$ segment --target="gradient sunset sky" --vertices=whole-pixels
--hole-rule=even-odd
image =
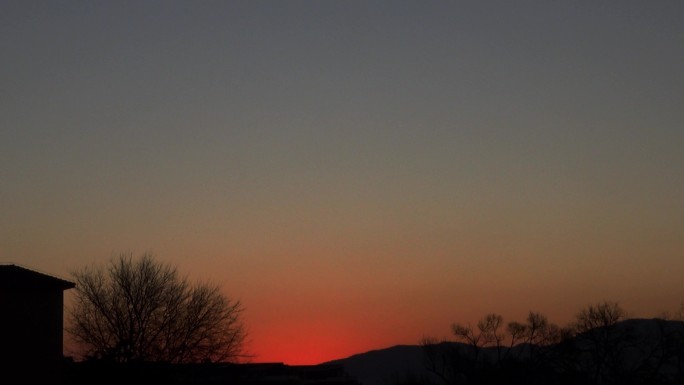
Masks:
[[[195,279],[215,281],[230,296],[243,300],[253,361],[283,361],[291,364],[314,363],[397,344],[417,344],[423,336],[448,337],[451,322],[473,322],[487,312],[499,312],[508,320],[522,320],[529,310],[539,311],[565,325],[582,306],[606,299],[618,301],[637,318],[676,310],[684,299],[684,1],[506,1],[399,1],[245,1],[241,2],[111,1],[2,1],[0,14],[0,259],[66,278],[72,271],[128,251],[138,255],[148,250]]]

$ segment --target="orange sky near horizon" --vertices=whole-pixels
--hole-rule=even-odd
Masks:
[[[121,252],[152,253],[193,280],[209,280],[245,305],[244,320],[249,333],[247,349],[255,361],[313,364],[395,344],[418,344],[423,337],[448,338],[452,322],[473,323],[486,313],[501,313],[507,321],[524,319],[529,310],[541,312],[558,325],[566,325],[583,306],[605,300],[616,300],[636,318],[677,311],[684,300],[684,108],[684,2],[609,1],[600,3],[532,1],[445,2],[437,1],[318,2],[246,1],[193,3],[169,0],[161,2],[46,2],[4,1],[0,3],[0,90],[0,262],[12,262],[66,279],[73,270],[104,263]]]

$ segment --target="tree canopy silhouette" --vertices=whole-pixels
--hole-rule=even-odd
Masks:
[[[431,375],[413,383],[428,385],[546,384],[621,385],[684,384],[684,304],[678,319],[628,319],[628,313],[617,302],[604,301],[581,308],[570,325],[560,327],[552,323],[542,313],[530,312],[524,322],[513,321],[504,325],[502,316],[494,313],[485,315],[475,326],[456,323],[451,326],[455,340],[447,341],[425,338],[422,343],[425,355],[425,369]]]
[[[122,254],[112,260],[105,266],[92,266],[72,273],[77,285],[75,302],[71,310],[71,321],[68,331],[84,348],[85,355],[90,358],[111,360],[117,362],[132,362],[137,361],[178,363],[199,362],[234,361],[240,356],[246,332],[240,317],[243,309],[240,301],[231,299],[222,294],[219,287],[204,283],[190,283],[186,278],[180,277],[175,267],[158,261],[148,253],[135,260],[131,254]]]

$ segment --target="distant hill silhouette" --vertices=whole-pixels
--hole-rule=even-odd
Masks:
[[[408,376],[430,376],[425,365],[424,350],[422,346],[416,345],[400,345],[358,354],[349,357],[328,362],[325,364],[333,364],[342,365],[348,374],[364,385],[382,385],[391,384],[399,382]]]
[[[660,384],[682,384],[684,367],[684,322],[655,319],[630,319],[618,323],[609,329],[598,328],[543,348],[551,358],[542,369],[554,372],[553,378],[567,384],[592,383],[581,375],[583,369],[596,370],[594,361],[599,354],[602,366],[619,365],[619,371],[604,371],[615,377],[625,377],[600,379],[599,383]],[[364,385],[423,384],[446,384],[445,380],[427,369],[431,362],[426,355],[426,347],[419,345],[401,345],[379,350],[375,350],[328,362],[342,365],[348,374]],[[533,346],[522,344],[512,348],[504,347],[497,351],[496,347],[487,347],[480,350],[478,361],[495,365],[498,356],[505,356],[515,365],[528,357]],[[452,357],[466,357],[473,349],[468,345],[457,342],[444,342],[430,347],[441,352],[453,352]],[[528,383],[551,383],[535,375],[536,380]]]

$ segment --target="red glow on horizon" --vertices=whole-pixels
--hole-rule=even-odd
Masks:
[[[269,337],[252,342],[249,347],[249,353],[253,355],[251,362],[280,362],[290,365],[314,365],[337,359],[345,358],[351,355],[368,350],[361,336],[353,336],[338,330],[323,334],[301,329],[296,331],[288,331],[284,333],[273,332]]]

